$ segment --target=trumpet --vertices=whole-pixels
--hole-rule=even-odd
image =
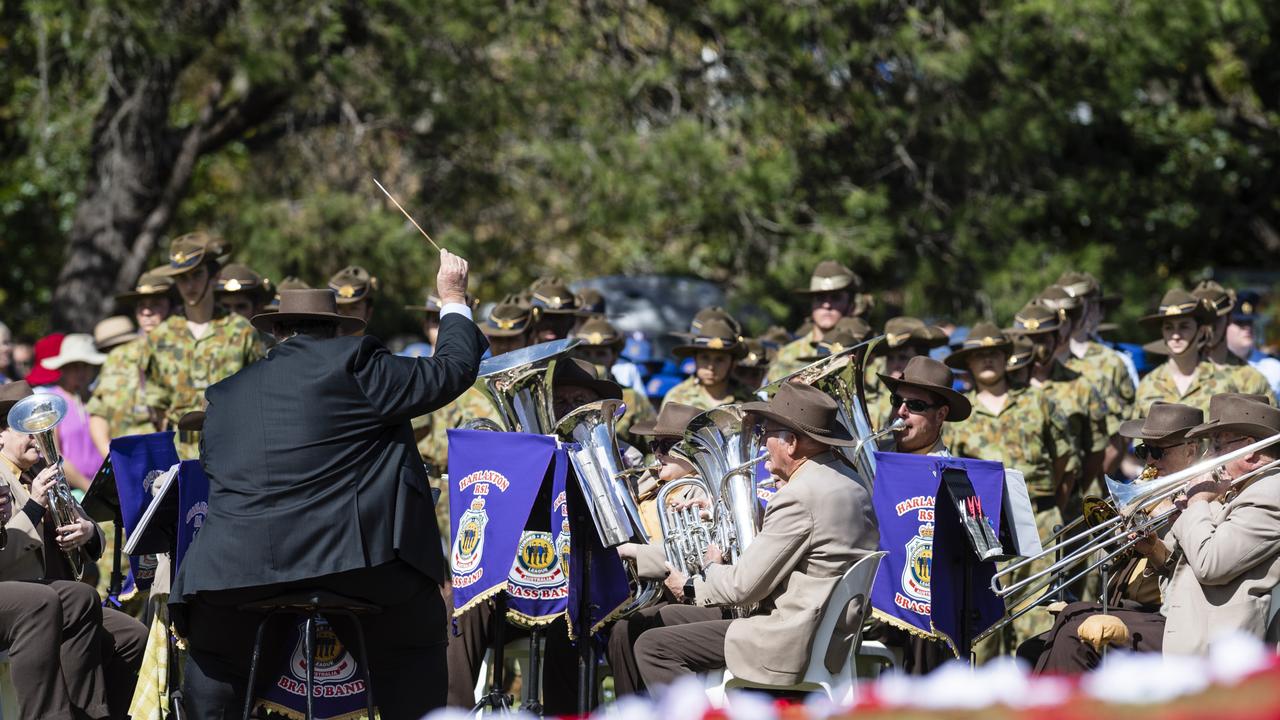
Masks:
[[[1217,476],[1225,464],[1280,443],[1280,432],[1222,455],[1203,460],[1185,469],[1143,484],[1123,484],[1107,479],[1113,496],[1110,504],[1115,513],[1072,535],[1060,530],[1056,540],[1046,543],[1040,552],[1011,563],[994,574],[991,581],[991,590],[1017,610],[974,640],[978,641],[1038,606],[1037,599],[1056,594],[1102,566],[1124,555],[1150,533],[1157,531],[1173,520],[1180,509],[1175,506],[1160,509],[1184,492],[1190,484],[1205,474]],[[1280,467],[1280,459],[1274,460],[1229,481],[1232,491],[1263,474]],[[1059,556],[1052,564],[1017,581],[1004,585],[1006,579],[1035,562],[1054,555]],[[1082,517],[1072,525],[1087,524]],[[1089,560],[1096,553],[1103,553],[1100,557]],[[1083,563],[1083,568],[1071,572]]]
[[[58,468],[54,485],[48,491],[48,508],[59,527],[79,522],[81,511],[67,484],[65,475],[62,471],[62,459],[58,451],[53,430],[64,418],[67,412],[66,402],[60,396],[49,393],[38,393],[19,400],[10,410],[7,417],[8,426],[18,432],[31,435],[36,441],[42,456],[49,465]],[[70,565],[74,578],[78,581],[82,579],[88,559],[83,548],[77,547],[64,551]]]

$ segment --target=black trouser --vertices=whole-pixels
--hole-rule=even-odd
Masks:
[[[103,610],[97,592],[86,584],[68,581],[37,582],[0,582],[0,648],[7,648],[22,718],[126,718],[146,640],[146,627],[114,610]]]
[[[448,702],[450,706],[469,709],[475,704],[474,691],[482,661],[491,646],[497,622],[506,620],[496,617],[493,605],[489,602],[482,602],[468,610],[449,624],[456,623],[457,633],[450,633],[448,652],[449,678]],[[549,716],[575,715],[578,709],[577,688],[577,652],[569,639],[566,620],[562,617],[544,627],[542,632],[544,653],[541,669],[542,681],[541,694],[544,713]],[[528,638],[528,631],[508,623],[504,628],[504,644],[520,638]],[[532,685],[537,679],[526,677],[523,682]]]
[[[261,615],[238,611],[237,606],[279,595],[310,590],[325,590],[382,607],[382,613],[360,617],[370,663],[369,673],[380,716],[386,720],[416,719],[445,703],[446,683],[445,636],[445,611],[438,584],[399,560],[383,565],[291,583],[200,593],[184,604],[170,606],[180,631],[187,639],[189,654],[184,680],[185,707],[194,720],[228,720],[241,717],[253,643]],[[259,682],[266,682],[281,666],[290,649],[282,645],[291,623],[283,616],[270,622],[259,667]],[[345,647],[356,648],[355,629],[347,617],[326,617]]]
[[[1035,664],[1035,673],[1079,674],[1096,668],[1101,663],[1101,655],[1092,645],[1080,639],[1077,633],[1080,627],[1088,618],[1102,614],[1100,603],[1079,602],[1069,604],[1059,612],[1052,629],[1043,635],[1043,650]],[[1155,608],[1142,608],[1135,603],[1127,603],[1120,607],[1113,606],[1105,613],[1120,619],[1129,630],[1129,639],[1120,649],[1141,652],[1161,652],[1166,618]]]

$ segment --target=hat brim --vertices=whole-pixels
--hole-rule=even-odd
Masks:
[[[28,384],[34,387],[56,383],[60,377],[60,373],[55,370],[48,369],[37,364],[26,376],[24,379]]]
[[[60,355],[44,359],[39,363],[42,367],[48,370],[56,371],[70,364],[78,362],[93,365],[102,365],[106,358],[106,355],[100,352],[95,352],[90,354],[78,355],[70,355],[66,356]]]
[[[1211,420],[1190,429],[1186,434],[1187,439],[1201,439],[1209,437],[1212,433],[1225,432],[1234,433],[1258,439],[1266,438],[1276,434],[1276,430],[1268,426],[1256,423],[1238,422],[1223,423],[1219,420]]]
[[[135,332],[124,333],[105,339],[99,342],[95,342],[95,345],[99,351],[104,353],[118,346],[125,344],[141,337],[141,333]]]
[[[745,346],[741,343],[733,343],[733,344],[718,348],[714,348],[703,345],[690,344],[680,345],[672,348],[671,353],[673,356],[681,358],[694,356],[699,352],[705,351],[714,352],[721,352],[729,354],[736,359],[744,357],[747,353]]]
[[[823,289],[817,289],[805,288],[792,290],[794,294],[802,295],[806,296],[845,291],[848,293],[855,283],[854,279],[849,279],[846,283],[841,286]]]
[[[296,321],[324,321],[336,323],[339,331],[346,334],[364,329],[366,325],[365,320],[334,313],[284,313],[277,310],[268,312],[264,310],[250,319],[251,324],[258,330],[265,333],[272,333],[274,324]]]
[[[130,291],[116,295],[114,298],[117,303],[133,303],[143,298],[152,297],[163,297],[172,298],[174,291],[173,286],[163,291],[157,292],[146,292]]]
[[[772,403],[764,401],[754,401],[742,404],[742,411],[754,413],[784,426],[794,432],[826,445],[841,447],[851,447],[857,445],[858,441],[842,426],[837,424],[835,428],[816,429],[797,425],[796,421],[779,414],[770,409]]]
[[[1171,354],[1164,340],[1160,339],[1147,342],[1141,346],[1143,351],[1150,354],[1161,356],[1167,356]]]
[[[910,387],[936,394],[943,398],[950,410],[946,419],[947,422],[955,422],[962,421],[968,418],[972,411],[972,406],[968,398],[949,387],[894,378],[877,372],[877,376],[891,392],[896,392],[899,387]]]
[[[953,350],[942,362],[954,370],[968,371],[967,362],[968,358],[977,352],[996,349],[1004,351],[1007,357],[1012,351],[1012,342],[1005,340],[994,344]]]
[[[619,352],[624,347],[626,342],[624,338],[619,337],[611,341],[603,343],[592,343],[588,342],[581,336],[573,336],[579,341],[576,347],[580,348],[591,347],[607,347]]]
[[[189,267],[181,268],[175,268],[171,265],[165,265],[151,270],[150,273],[164,277],[174,277],[195,271],[195,270],[216,260],[217,259],[206,254],[200,261]]]
[[[1150,434],[1143,431],[1144,419],[1139,419],[1124,421],[1117,430],[1117,434],[1123,437],[1160,445],[1173,445],[1178,444],[1188,439],[1188,435],[1193,427],[1178,429],[1162,435]]]
[[[527,333],[531,330],[531,325],[526,325],[519,329],[504,330],[502,329],[490,328],[486,326],[481,326],[480,331],[487,337],[496,337],[500,338],[509,337],[516,337]]]
[[[1165,320],[1189,317],[1195,320],[1201,325],[1206,325],[1215,321],[1219,316],[1198,308],[1174,314],[1150,314],[1139,317],[1138,322],[1143,325],[1159,327]]]

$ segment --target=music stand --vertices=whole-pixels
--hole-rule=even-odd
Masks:
[[[954,520],[967,541],[960,546],[950,548],[960,573],[959,624],[955,638],[956,650],[961,658],[971,660],[973,634],[971,630],[973,622],[979,618],[978,609],[974,607],[972,595],[974,571],[982,564],[991,563],[1004,554],[991,520],[987,517],[967,472],[959,468],[943,468],[942,481],[935,504],[936,520],[939,526],[937,535],[943,535],[941,524]]]
[[[123,521],[113,468],[109,456],[103,462],[93,479],[80,504],[90,518],[98,523],[111,522],[114,529],[111,573],[109,577],[107,593],[109,598],[117,598],[122,589],[124,575],[122,571],[123,553]]]
[[[176,548],[179,516],[179,499],[177,489],[180,463],[174,465],[159,478],[161,485],[148,504],[124,548],[124,552],[129,555],[170,553]]]

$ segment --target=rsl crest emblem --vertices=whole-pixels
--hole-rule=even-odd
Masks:
[[[488,521],[484,498],[475,498],[459,520],[458,527],[451,554],[453,570],[455,574],[467,575],[476,569],[483,557],[484,531]]]
[[[564,578],[556,546],[550,533],[538,531],[526,531],[522,535],[510,575],[511,580],[520,585],[533,588],[541,588],[555,586],[563,582]]]
[[[921,525],[917,535],[908,541],[905,547],[906,561],[904,565],[901,581],[902,592],[911,599],[923,603],[929,603],[931,599],[930,585],[932,556],[932,542],[934,529],[932,525]]]

